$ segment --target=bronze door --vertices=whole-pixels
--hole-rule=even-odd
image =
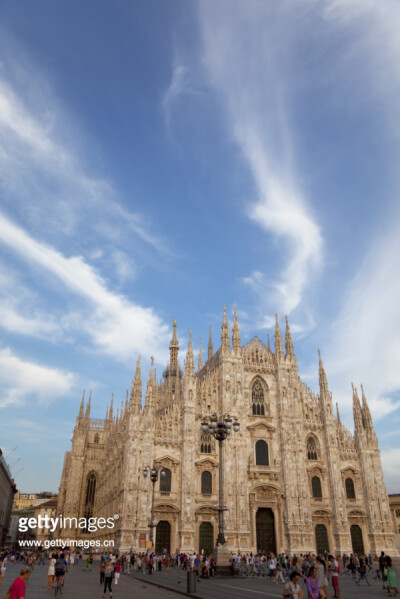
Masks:
[[[209,522],[202,522],[199,529],[199,550],[200,554],[204,549],[204,554],[208,556],[213,553],[214,543],[214,538],[213,525]]]
[[[362,533],[361,528],[357,525],[351,525],[350,531],[351,533],[351,537],[352,543],[353,553],[359,555],[364,555],[364,547]]]
[[[162,554],[166,548],[168,554],[170,554],[170,547],[171,527],[170,522],[162,520],[158,522],[156,529],[156,535],[155,550],[157,554]]]
[[[329,552],[328,532],[325,526],[326,525],[318,524],[315,529],[317,555],[323,555],[325,551]]]
[[[263,553],[272,553],[276,554],[276,545],[275,530],[274,515],[271,508],[258,508],[256,516],[256,525],[257,547],[257,551]]]

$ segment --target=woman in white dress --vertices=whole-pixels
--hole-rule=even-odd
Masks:
[[[7,558],[7,555],[2,555],[4,556],[0,557],[0,585],[6,573]]]
[[[48,571],[48,582],[47,589],[51,588],[54,582],[55,573],[55,569],[56,559],[54,554],[50,555],[48,565],[49,566]]]

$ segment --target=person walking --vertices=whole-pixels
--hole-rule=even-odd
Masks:
[[[5,554],[1,556],[0,561],[0,586],[1,584],[6,572],[7,562],[7,554]]]
[[[391,557],[387,556],[385,558],[386,573],[387,581],[386,579],[387,584],[388,596],[397,596],[398,592],[398,583],[396,573],[393,566]]]
[[[338,599],[340,598],[339,575],[340,570],[338,562],[334,556],[330,555],[329,557],[330,561],[330,565],[329,569],[331,573],[331,578],[332,584],[334,591],[334,598]]]
[[[112,580],[114,573],[114,568],[113,564],[109,561],[107,564],[105,571],[104,586],[103,595],[103,599],[105,599],[107,590],[107,587],[109,590],[109,595],[110,599],[112,599]]]
[[[26,566],[21,569],[19,577],[14,580],[9,590],[9,599],[25,599],[26,595],[26,581],[28,580],[31,573],[31,569]]]
[[[309,568],[309,575],[306,582],[308,597],[308,599],[319,599],[320,596],[317,575],[317,569],[314,565]]]
[[[104,560],[102,558],[100,565],[100,584],[103,584],[104,582],[105,576],[106,564]]]
[[[283,596],[292,599],[304,599],[303,591],[301,587],[298,582],[298,576],[297,572],[293,571],[290,575],[290,580],[285,586],[283,592]]]
[[[367,568],[365,563],[363,559],[361,558],[360,557],[358,570],[359,574],[358,580],[355,581],[355,584],[359,585],[361,580],[364,579],[369,587],[370,586],[371,586],[368,580],[367,575]]]
[[[56,556],[57,555],[53,554],[49,556],[48,569],[48,580],[47,589],[51,588],[54,582],[55,572]]]
[[[117,560],[114,567],[114,573],[115,585],[119,584],[118,583],[121,572],[121,564],[119,559],[117,559]]]

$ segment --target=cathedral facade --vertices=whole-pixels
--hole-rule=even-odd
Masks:
[[[156,466],[161,474],[154,486],[155,550],[212,552],[218,533],[218,445],[214,438],[200,429],[204,416],[216,413],[219,418],[229,413],[240,421],[240,431],[229,436],[223,443],[225,537],[228,551],[286,553],[290,555],[308,552],[397,553],[394,547],[394,534],[377,439],[363,388],[360,401],[357,389],[353,387],[354,436],[341,423],[338,410],[335,416],[323,363],[319,356],[319,394],[313,393],[300,379],[287,317],[284,348],[279,323],[276,318],[274,352],[257,337],[242,347],[236,310],[231,334],[224,309],[220,348],[214,353],[210,329],[207,361],[203,362],[201,346],[196,371],[191,336],[182,372],[178,360],[179,347],[175,320],[170,348],[170,361],[161,380],[157,382],[152,364],[142,407],[142,384],[139,358],[130,394],[116,413],[112,402],[103,421],[90,417],[90,397],[85,410],[83,397],[73,436],[71,451],[66,453],[59,494],[58,514],[69,517],[115,518],[115,529],[90,532],[80,529],[59,531],[59,537],[103,540],[113,538],[118,549],[145,551],[152,505],[152,482],[143,474],[146,466]]]

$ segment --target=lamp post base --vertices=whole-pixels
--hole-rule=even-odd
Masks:
[[[214,549],[214,558],[216,562],[217,566],[217,576],[220,575],[224,576],[231,574],[230,565],[229,558],[230,560],[230,552],[227,548],[226,544],[224,545],[217,545]]]

